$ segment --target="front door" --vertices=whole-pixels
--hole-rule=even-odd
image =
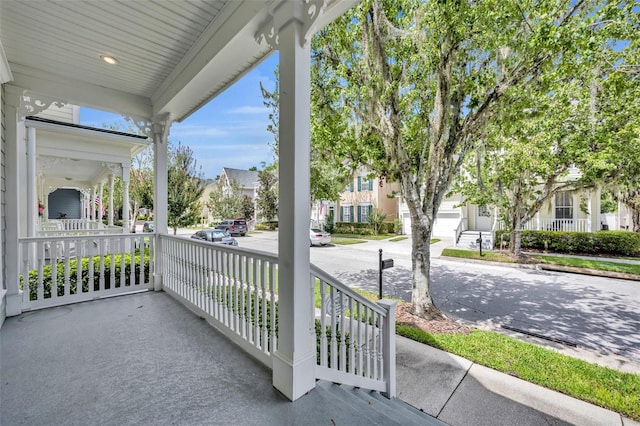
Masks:
[[[480,231],[491,231],[492,225],[491,215],[489,209],[485,204],[480,206],[476,206],[475,230]]]

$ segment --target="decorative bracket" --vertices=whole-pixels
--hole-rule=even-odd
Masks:
[[[122,165],[118,163],[101,163],[102,166],[107,168],[108,169],[114,174],[121,174],[122,169]]]
[[[269,8],[268,16],[260,27],[259,31],[255,35],[256,43],[261,44],[263,40],[269,45],[271,49],[278,49],[279,45],[279,33],[282,28],[292,20],[298,21],[301,25],[300,45],[303,47],[309,42],[311,35],[311,31],[313,26],[326,7],[326,0],[298,0],[292,4],[290,1],[284,0]]]
[[[52,104],[60,108],[64,107],[68,102],[58,99],[49,98],[45,96],[37,95],[26,90],[22,95],[20,99],[19,115],[18,119],[21,121],[28,116],[36,115],[43,111],[47,110]]]
[[[130,122],[137,127],[140,133],[148,137],[148,138],[152,139],[152,121],[148,118],[130,115],[124,115],[124,119]]]

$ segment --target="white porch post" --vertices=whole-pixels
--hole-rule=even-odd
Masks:
[[[155,232],[158,236],[163,235],[167,235],[168,230],[168,139],[169,132],[171,124],[168,116],[153,123],[152,127],[154,146],[154,220]],[[162,290],[162,275],[164,270],[162,260],[162,238],[156,238],[154,274],[153,278],[154,282],[154,290],[158,291]]]
[[[89,220],[91,221],[95,221],[96,215],[96,210],[95,201],[97,194],[97,190],[96,186],[92,186],[91,188],[90,201],[89,199],[90,213]]]
[[[308,238],[310,211],[309,140],[310,112],[310,44],[302,41],[303,31],[302,24],[297,17],[289,16],[287,21],[276,29],[279,35],[280,105],[279,140],[280,145],[279,176],[280,193],[278,214],[279,220],[279,281],[278,326],[279,334],[278,347],[273,360],[273,385],[289,399],[295,400],[315,387],[315,368],[316,364],[314,314],[310,308],[311,297],[310,278],[310,255]],[[293,10],[301,5],[294,5]]]
[[[102,214],[104,206],[103,201],[104,183],[102,180],[99,185],[99,202],[97,215],[98,221],[98,228],[99,230],[102,226]]]
[[[26,210],[27,220],[27,237],[33,237],[36,235],[37,219],[38,215],[37,192],[36,159],[36,128],[30,127],[27,132],[27,206]]]
[[[115,177],[113,173],[109,175],[109,203],[108,222],[108,226],[111,226],[110,227],[114,225],[114,179]]]
[[[7,225],[5,230],[6,244],[5,260],[6,264],[5,276],[6,280],[5,287],[7,292],[6,301],[6,316],[13,316],[20,315],[22,311],[21,301],[22,297],[19,287],[19,246],[18,241],[19,235],[20,213],[19,178],[20,174],[19,167],[20,151],[19,147],[24,139],[25,128],[23,119],[20,115],[20,99],[22,95],[22,90],[12,86],[6,86],[6,115],[5,178],[6,189],[5,196],[5,220]]]
[[[129,207],[129,193],[130,171],[130,166],[127,164],[123,164],[122,167],[123,194],[123,213],[122,211],[123,219],[123,233],[130,233]]]

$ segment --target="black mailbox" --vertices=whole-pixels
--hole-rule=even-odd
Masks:
[[[382,260],[382,267],[383,271],[385,269],[392,268],[394,265],[394,260],[392,259],[384,259],[386,260]]]

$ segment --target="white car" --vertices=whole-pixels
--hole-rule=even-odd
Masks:
[[[310,246],[319,245],[323,246],[331,243],[331,235],[323,230],[312,228],[314,229],[310,229]]]

